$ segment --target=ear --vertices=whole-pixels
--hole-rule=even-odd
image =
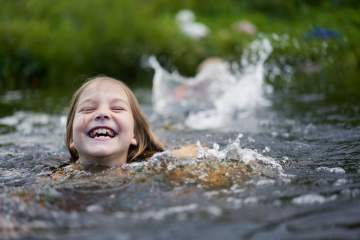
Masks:
[[[138,145],[137,141],[135,137],[134,136],[131,140],[130,144],[136,146]]]

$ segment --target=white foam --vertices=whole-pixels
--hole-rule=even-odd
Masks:
[[[94,205],[90,205],[86,207],[86,211],[89,212],[103,212],[103,208],[102,206],[97,204],[92,204]]]
[[[38,113],[23,111],[17,111],[13,115],[2,118],[0,118],[0,123],[12,127],[16,131],[5,134],[0,135],[0,144],[15,144],[18,146],[25,146],[37,144],[43,144],[50,148],[58,148],[59,144],[63,141],[63,136],[65,132],[64,120],[64,116],[54,115],[43,113]],[[48,135],[50,131],[52,134]]]
[[[344,178],[341,178],[339,179],[332,185],[337,186],[341,186],[349,182],[348,181],[348,180]]]
[[[29,134],[35,132],[42,127],[60,126],[64,127],[64,116],[55,116],[44,113],[38,113],[22,111],[17,111],[13,115],[1,118],[0,119],[0,124],[2,124],[14,127],[18,130],[17,131],[25,134]],[[64,128],[60,128],[56,127],[55,130],[62,129],[59,131],[64,132]]]
[[[259,180],[255,183],[257,186],[272,185],[275,183],[275,180],[271,179],[263,179]]]
[[[338,197],[335,195],[331,196],[327,198],[319,194],[309,193],[311,194],[305,194],[293,199],[292,202],[293,203],[297,205],[304,205],[321,204],[330,201],[334,200]]]
[[[229,197],[225,200],[229,203],[235,208],[239,208],[243,206],[244,205],[255,205],[259,202],[259,198],[251,196],[249,197],[243,198]]]
[[[345,174],[346,172],[343,168],[339,167],[330,168],[328,167],[319,167],[315,170],[320,171],[328,172],[338,174]]]
[[[346,196],[349,197],[355,198],[359,196],[360,196],[360,189],[357,188],[353,189],[347,189],[349,188],[341,190],[341,194]]]
[[[190,204],[188,205],[180,206],[176,206],[162,209],[154,211],[147,211],[143,213],[138,215],[137,218],[146,219],[162,220],[167,216],[181,213],[192,212],[198,209],[200,207],[196,204]]]
[[[244,199],[243,202],[245,204],[254,204],[258,203],[259,199],[256,197],[248,197]]]
[[[325,202],[326,200],[326,198],[318,194],[306,194],[308,195],[303,195],[293,199],[292,201],[293,203],[298,205],[311,204],[320,204]]]

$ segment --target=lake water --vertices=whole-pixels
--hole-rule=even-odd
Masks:
[[[294,70],[280,71],[279,76],[287,82],[281,90],[269,87],[275,66],[266,61],[272,49],[266,42],[255,43],[255,48],[259,50],[256,59],[246,62],[243,57],[242,65],[224,69],[224,61],[218,59],[210,62],[221,65],[211,65],[210,70],[218,69],[207,75],[200,69],[198,74],[190,79],[163,69],[154,57],[150,63],[156,70],[153,89],[135,89],[154,130],[169,149],[190,144],[198,146],[197,158],[178,158],[167,151],[156,155],[148,161],[130,164],[122,168],[83,171],[65,165],[69,156],[64,146],[65,116],[68,96],[57,97],[53,94],[43,91],[12,91],[1,94],[0,143],[0,234],[2,239],[238,239],[360,239],[360,110],[358,85],[347,87],[351,74],[313,71],[316,65],[304,65],[303,71]],[[223,79],[220,86],[211,81],[219,76]],[[151,103],[152,96],[154,101],[154,109]]]

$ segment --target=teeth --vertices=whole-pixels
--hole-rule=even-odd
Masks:
[[[115,134],[114,133],[112,130],[105,128],[98,128],[94,130],[92,130],[89,134],[89,136],[93,138],[100,135],[112,137],[114,137]]]
[[[97,129],[95,132],[95,133],[100,134],[106,134],[108,132],[107,129],[100,128],[102,129]]]

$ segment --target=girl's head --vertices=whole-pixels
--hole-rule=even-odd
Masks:
[[[155,153],[163,150],[162,146],[150,129],[149,125],[140,109],[137,99],[129,88],[122,82],[112,78],[103,76],[99,76],[91,79],[85,83],[74,93],[67,119],[66,130],[66,145],[70,153],[72,162],[79,160],[81,164],[90,164],[112,166],[134,161],[138,159],[150,157]]]

